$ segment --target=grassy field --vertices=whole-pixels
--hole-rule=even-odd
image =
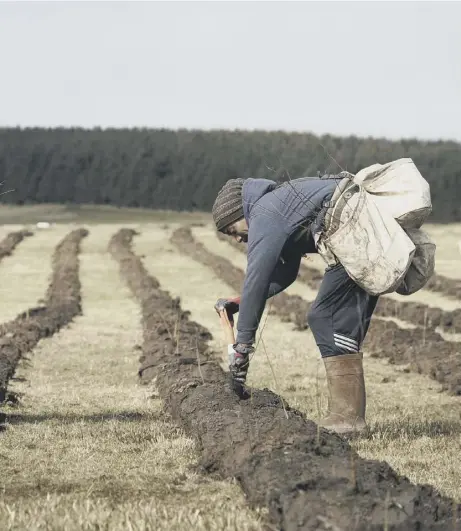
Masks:
[[[106,249],[110,238],[121,227],[133,227],[139,232],[134,241],[134,251],[143,257],[144,266],[172,296],[180,296],[182,308],[190,311],[193,320],[205,326],[213,334],[212,348],[223,351],[222,333],[213,306],[216,298],[236,293],[207,267],[184,255],[169,241],[173,231],[183,224],[192,224],[195,239],[242,270],[246,264],[245,256],[216,238],[208,215],[91,207],[71,208],[52,206],[0,207],[0,237],[23,226],[36,233],[19,244],[15,252],[0,263],[2,274],[0,316],[2,323],[37,303],[44,295],[51,270],[51,256],[57,243],[77,225],[89,228],[89,236],[83,241],[80,259],[82,314],[57,334],[42,341],[20,364],[10,388],[20,400],[0,407],[6,418],[4,429],[0,434],[0,529],[106,529],[110,530],[197,529],[262,529],[261,512],[249,509],[238,483],[203,474],[197,469],[200,449],[165,415],[154,384],[140,385],[137,378],[139,347],[142,341],[140,308],[119,276],[118,266]],[[351,442],[362,457],[384,460],[414,482],[434,485],[443,493],[461,502],[461,398],[444,392],[435,380],[365,354],[369,433]],[[262,334],[267,348],[258,350],[250,368],[249,383],[256,388],[268,387],[315,421],[325,410],[327,400],[323,365],[310,331],[293,331],[293,326],[269,314]],[[457,243],[461,236],[461,225],[428,227],[438,245],[437,272],[461,279],[461,258]],[[421,292],[415,299],[450,311],[461,307],[461,303],[429,292]],[[312,301],[316,293],[297,282],[287,291]],[[36,221],[56,222],[50,229],[35,230]]]

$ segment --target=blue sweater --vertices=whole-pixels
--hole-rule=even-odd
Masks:
[[[273,181],[265,179],[250,179],[245,180],[242,191],[244,216],[248,224],[248,243],[247,268],[241,296],[236,341],[240,343],[253,344],[259,324],[267,299],[286,289],[297,277],[301,259],[304,254],[316,252],[313,236],[321,227],[321,213],[324,203],[330,200],[337,183],[335,179],[307,178],[294,179],[279,186]],[[304,227],[309,230],[303,237],[298,239],[299,231]]]

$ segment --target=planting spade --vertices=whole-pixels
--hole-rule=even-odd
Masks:
[[[227,352],[227,345],[232,345],[235,343],[235,339],[233,327],[233,322],[230,321],[229,316],[225,308],[219,311],[221,324],[223,329],[226,346],[226,354]]]

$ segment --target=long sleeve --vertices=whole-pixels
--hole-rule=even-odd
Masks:
[[[324,201],[329,200],[337,184],[332,180],[324,180],[317,178],[303,178],[278,185],[272,181],[261,179],[247,179],[242,189],[244,216],[248,224],[248,255],[247,268],[242,291],[237,328],[237,343],[252,344],[268,297],[280,292],[295,280],[296,276],[294,262],[298,260],[298,256],[307,252],[311,242],[306,243],[290,241],[291,237],[302,224],[314,222],[323,207]],[[282,250],[289,254],[287,267],[279,269],[278,265]]]
[[[296,280],[300,265],[301,255],[299,257],[293,258],[288,261],[283,262],[279,261],[271,277],[271,281],[267,298],[270,298],[285,290],[289,286]]]
[[[242,292],[237,329],[237,343],[243,343],[250,344],[254,343],[256,332],[268,297],[272,279],[277,268],[282,250],[287,238],[286,234],[277,223],[271,223],[266,216],[260,216],[253,219],[250,227],[248,245],[248,257],[247,268]],[[277,290],[282,284],[282,278],[276,275],[272,290]]]

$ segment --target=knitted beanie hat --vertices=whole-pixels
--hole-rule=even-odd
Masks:
[[[229,179],[219,192],[212,208],[212,215],[218,231],[222,231],[231,224],[238,221],[244,217],[243,210],[242,187],[243,187],[244,179]]]

